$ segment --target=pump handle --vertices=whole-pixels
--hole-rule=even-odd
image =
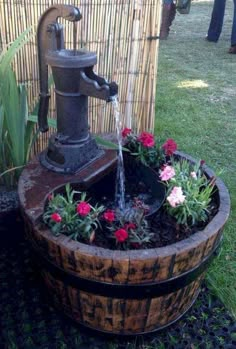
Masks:
[[[54,5],[46,10],[40,18],[37,30],[38,61],[39,66],[40,98],[39,102],[38,119],[39,128],[41,132],[46,132],[48,129],[47,115],[48,113],[49,101],[50,95],[48,91],[48,67],[46,61],[46,54],[49,50],[51,51],[56,50],[60,50],[64,48],[63,28],[57,21],[59,17],[61,17],[69,21],[74,22],[79,21],[82,17],[80,10],[76,7],[69,5]]]

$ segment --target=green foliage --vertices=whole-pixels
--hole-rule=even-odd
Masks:
[[[156,142],[156,145],[153,147],[149,148],[145,147],[140,143],[139,142],[136,152],[132,154],[137,156],[137,159],[139,159],[141,163],[147,166],[154,167],[159,167],[160,164],[163,159],[163,154],[160,150],[160,148]]]
[[[28,119],[28,114],[27,91],[26,87],[23,83],[18,85],[15,74],[11,66],[12,61],[18,51],[22,48],[24,44],[28,42],[33,35],[31,28],[24,32],[9,46],[8,50],[2,52],[0,56],[0,180],[2,180],[5,185],[15,185],[23,167],[29,158],[30,150],[34,140],[34,123]]]
[[[154,233],[150,231],[150,227],[145,217],[145,207],[139,207],[134,208],[125,212],[125,214],[116,215],[116,217],[114,221],[110,223],[108,221],[105,227],[105,234],[106,238],[114,241],[117,249],[125,250],[132,249],[147,248],[149,247],[149,243],[154,235]],[[124,242],[118,240],[115,233],[121,229],[127,232],[127,238]]]
[[[77,240],[87,242],[92,242],[95,236],[95,232],[99,225],[98,215],[104,210],[103,206],[91,206],[86,199],[86,193],[82,193],[71,189],[70,185],[68,183],[65,187],[66,191],[65,195],[61,194],[57,194],[54,196],[50,197],[43,218],[44,222],[50,227],[52,232],[57,236],[61,234],[64,234],[70,237],[74,240]],[[78,211],[78,206],[82,204],[87,208],[87,212],[84,214],[80,214]],[[79,200],[75,200],[75,195],[79,196]]]
[[[163,161],[164,159],[164,153],[160,145],[160,139],[157,137],[155,137],[155,142],[154,146],[150,147],[144,146],[142,142],[139,141],[139,136],[131,132],[131,133],[127,135],[125,146],[137,159],[139,161],[146,166],[149,166],[153,168],[158,168]]]
[[[141,202],[136,209],[128,210],[122,215],[111,210],[105,211],[105,207],[96,205],[93,207],[86,198],[86,193],[73,190],[68,183],[65,187],[65,192],[57,194],[50,194],[43,218],[44,223],[48,225],[54,235],[57,236],[63,234],[75,240],[87,243],[92,243],[96,237],[96,241],[102,241],[106,244],[109,239],[111,244],[118,249],[124,250],[128,249],[147,248],[154,234],[150,230],[149,224],[145,219],[145,212],[146,206],[141,207]],[[123,234],[127,235],[124,241],[120,241],[116,234],[121,229]],[[110,222],[104,218],[106,212],[112,212],[112,219]]]
[[[192,226],[198,223],[207,221],[210,207],[209,207],[214,189],[213,180],[209,181],[203,173],[200,167],[200,163],[193,165],[186,160],[177,161],[173,160],[172,163],[172,167],[176,173],[170,180],[166,181],[167,191],[167,201],[165,205],[167,212],[172,216],[176,218],[178,224],[183,224],[187,226]],[[175,187],[181,188],[185,198],[184,202],[173,207],[169,201],[168,203],[168,198]]]

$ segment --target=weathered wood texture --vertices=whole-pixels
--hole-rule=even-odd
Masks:
[[[177,291],[164,296],[143,299],[139,300],[126,298],[125,293],[123,299],[117,299],[112,296],[106,297],[82,291],[71,286],[67,286],[60,280],[54,278],[51,274],[42,269],[43,278],[52,297],[56,306],[63,310],[67,315],[85,326],[98,330],[116,334],[130,334],[150,332],[171,323],[177,319],[192,305],[198,294],[203,275],[185,287]]]
[[[65,271],[68,275],[94,281],[105,282],[111,284],[135,285],[164,282],[180,276],[198,266],[214,251],[222,235],[222,230],[230,211],[230,205],[229,194],[222,181],[217,178],[216,187],[219,203],[218,212],[208,225],[201,231],[197,232],[189,238],[166,247],[144,250],[114,251],[84,244],[74,241],[63,235],[56,237],[42,224],[40,220],[48,194],[53,188],[57,188],[72,180],[78,183],[90,177],[93,172],[93,165],[71,177],[59,175],[42,168],[36,159],[23,170],[19,185],[19,192],[20,200],[28,226],[27,235],[34,248],[52,264]],[[101,330],[116,333],[132,333],[147,332],[165,325],[175,320],[190,306],[197,294],[201,277],[179,290],[160,297],[148,297],[143,300],[124,299],[117,299],[111,295],[107,297],[96,295],[96,288],[93,294],[77,289],[73,286],[65,284],[43,267],[42,271],[44,279],[49,289],[54,296],[56,303],[60,305],[67,314],[84,325]],[[207,176],[211,177],[213,173],[209,168],[205,167],[205,172]]]
[[[138,130],[149,130],[154,129],[155,100],[157,73],[157,62],[159,42],[156,38],[159,34],[161,5],[161,0],[124,0],[120,1],[114,0],[96,0],[92,1],[84,0],[47,0],[43,1],[29,0],[16,1],[12,0],[6,1],[0,0],[0,45],[4,48],[24,30],[31,25],[37,26],[40,15],[52,4],[72,4],[79,7],[83,17],[78,26],[77,34],[78,46],[97,53],[98,62],[95,71],[109,80],[115,80],[119,86],[119,98],[123,124],[130,127],[131,125]],[[31,106],[38,98],[38,81],[39,77],[37,65],[37,48],[34,40],[26,45],[22,51],[16,56],[15,67],[19,80],[29,83],[29,99]],[[111,105],[99,100],[91,98],[89,108],[89,121],[92,131],[97,133],[114,131],[115,124],[111,109]],[[73,35],[72,24],[64,21],[65,29],[65,41],[68,48],[72,48]],[[37,152],[45,148],[51,131],[46,134],[42,135],[35,150]],[[55,100],[52,92],[51,105],[51,116],[55,118]]]

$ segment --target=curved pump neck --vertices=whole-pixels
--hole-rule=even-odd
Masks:
[[[78,8],[68,5],[54,5],[44,12],[39,21],[37,32],[38,56],[39,69],[40,91],[40,99],[39,104],[38,119],[39,127],[41,132],[46,132],[48,129],[47,117],[49,104],[49,100],[50,96],[48,90],[48,66],[46,62],[46,54],[50,51],[54,51],[63,49],[65,45],[64,46],[63,28],[57,21],[60,17],[66,20],[73,22],[79,21],[82,17],[82,16]]]

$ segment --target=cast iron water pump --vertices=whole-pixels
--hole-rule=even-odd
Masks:
[[[82,17],[78,8],[68,5],[54,5],[47,10],[40,19],[37,32],[40,81],[40,102],[38,116],[39,127],[42,132],[46,132],[48,128],[47,116],[50,96],[48,92],[48,65],[51,66],[55,85],[56,99],[57,125],[57,132],[50,137],[48,148],[41,154],[40,159],[41,163],[46,167],[51,170],[62,173],[74,173],[90,162],[96,159],[102,155],[102,150],[99,149],[94,139],[90,135],[88,123],[88,96],[94,97],[108,101],[110,101],[118,94],[118,87],[116,83],[109,83],[103,78],[96,75],[93,71],[93,67],[97,62],[97,57],[95,53],[84,50],[71,50],[65,49],[63,34],[63,27],[56,21],[60,17],[72,22],[79,21]]]

